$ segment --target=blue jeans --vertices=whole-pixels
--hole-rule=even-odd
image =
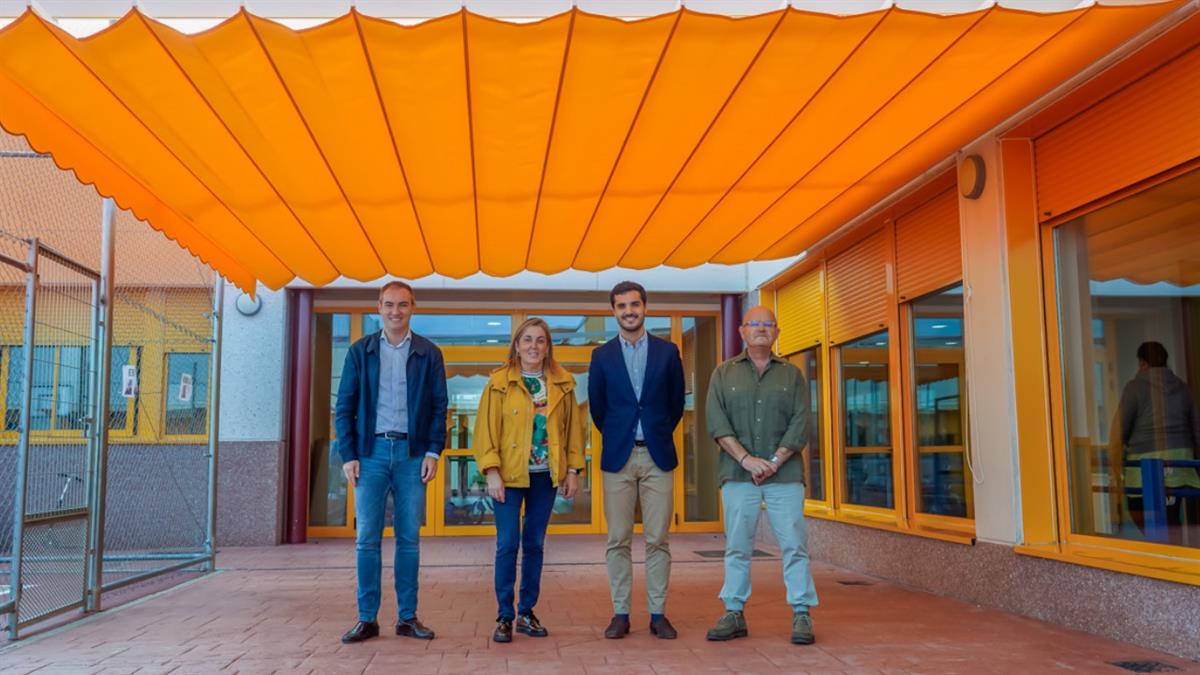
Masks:
[[[498,605],[498,619],[514,620],[514,589],[518,548],[523,549],[519,609],[520,614],[530,613],[538,601],[543,560],[543,546],[555,499],[556,491],[548,472],[531,472],[529,488],[505,487],[505,502],[494,501],[494,511],[497,534],[495,565],[495,589]],[[523,526],[521,520],[522,502],[525,506]]]
[[[375,621],[381,602],[381,546],[388,494],[392,495],[394,511],[393,525],[395,545],[394,582],[400,621],[415,618],[417,609],[419,556],[418,536],[426,505],[425,488],[420,476],[423,456],[409,457],[408,441],[392,441],[377,437],[374,442],[371,457],[360,457],[360,474],[355,486],[357,601],[360,621]]]
[[[726,540],[724,584],[719,595],[727,610],[742,611],[751,593],[751,561],[754,538],[762,503],[766,506],[767,517],[780,547],[787,601],[794,611],[805,611],[819,602],[812,577],[807,549],[807,531],[804,516],[804,484],[797,482],[755,485],[751,482],[726,481],[721,489]]]

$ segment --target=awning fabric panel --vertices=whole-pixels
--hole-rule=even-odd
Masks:
[[[1167,2],[1043,14],[998,8],[948,16],[894,9],[843,18],[791,9],[738,19],[686,11],[630,22],[573,11],[534,23],[513,25],[462,11],[409,28],[352,13],[320,26],[298,32],[243,12],[210,31],[188,36],[133,11],[101,34],[77,40],[30,12],[0,31],[0,123],[213,266],[245,289],[259,281],[276,288],[297,276],[317,285],[345,277],[495,274],[734,262],[796,254],[1180,4]]]

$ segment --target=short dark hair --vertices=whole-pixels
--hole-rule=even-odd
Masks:
[[[407,290],[414,302],[415,302],[415,293],[412,287],[408,283],[401,281],[396,280],[386,283],[379,291],[379,297],[381,301],[383,296],[388,290],[397,288]]]
[[[1148,341],[1143,343],[1138,347],[1137,354],[1137,358],[1151,367],[1165,367],[1168,359],[1168,353],[1164,346],[1160,343],[1155,341]]]
[[[615,307],[615,300],[616,296],[635,291],[639,293],[642,303],[646,305],[647,299],[647,295],[644,287],[636,282],[626,280],[619,283],[614,286],[610,292],[610,305]]]

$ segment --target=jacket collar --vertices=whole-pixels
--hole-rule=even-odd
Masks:
[[[432,344],[429,340],[417,334],[410,329],[410,355],[418,354],[423,355],[427,353]],[[366,343],[366,351],[369,353],[378,352],[380,343],[383,339],[382,330],[372,336]]]
[[[552,363],[549,368],[545,369],[545,374],[548,384],[555,384],[567,391],[573,390],[575,383],[573,376],[567,370],[557,363]],[[509,365],[501,366],[504,371],[504,381],[507,383],[517,383],[521,381],[522,377],[522,371],[519,365]]]

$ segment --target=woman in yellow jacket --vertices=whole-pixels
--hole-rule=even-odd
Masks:
[[[506,364],[493,372],[481,395],[474,435],[474,454],[479,470],[486,475],[488,495],[493,499],[497,537],[495,568],[495,590],[499,607],[494,642],[511,642],[513,630],[537,638],[549,635],[532,611],[539,597],[545,535],[558,489],[569,500],[578,490],[579,473],[584,469],[583,418],[576,403],[574,377],[553,359],[550,330],[544,319],[527,319],[515,330]],[[518,548],[523,549],[520,597],[516,613],[513,606]]]

